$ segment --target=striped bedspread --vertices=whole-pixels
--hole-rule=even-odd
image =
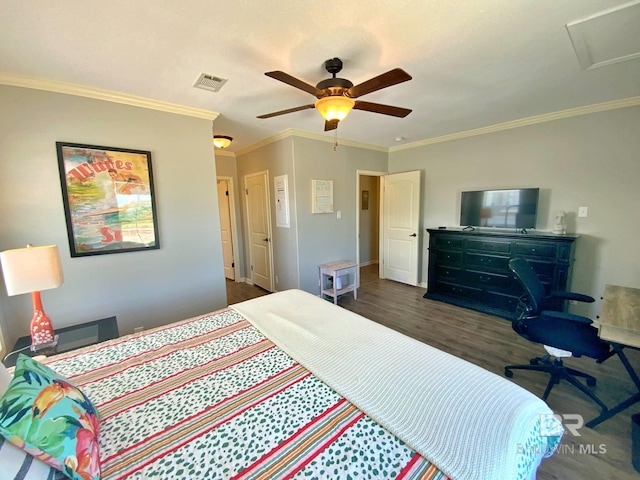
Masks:
[[[234,309],[220,311],[51,358],[46,363],[81,387],[101,412],[100,449],[103,480],[123,479],[306,478],[361,478],[438,479],[447,478],[436,467],[337,393],[277,347]]]

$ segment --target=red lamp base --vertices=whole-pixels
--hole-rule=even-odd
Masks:
[[[31,348],[33,351],[57,345],[57,339],[54,332],[50,318],[45,313],[42,306],[41,296],[39,291],[32,292],[32,298],[34,313],[32,318],[30,327],[32,342]]]

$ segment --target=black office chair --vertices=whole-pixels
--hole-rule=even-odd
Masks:
[[[532,359],[528,365],[510,365],[505,367],[505,375],[512,378],[514,369],[541,371],[549,373],[551,377],[542,397],[546,401],[553,386],[563,379],[574,385],[596,402],[603,411],[607,410],[606,406],[595,394],[575,377],[585,378],[587,386],[596,386],[596,378],[584,372],[565,366],[560,358],[571,356],[575,357],[586,356],[593,358],[599,363],[613,355],[609,344],[598,337],[596,328],[592,327],[592,319],[560,311],[544,310],[545,305],[557,304],[557,299],[593,302],[593,298],[588,296],[571,292],[554,292],[547,296],[544,286],[528,262],[520,257],[509,261],[509,266],[520,282],[526,293],[520,300],[518,310],[518,317],[512,324],[513,329],[521,336],[530,341],[543,344],[549,353],[548,357]],[[550,356],[556,357],[553,361]]]

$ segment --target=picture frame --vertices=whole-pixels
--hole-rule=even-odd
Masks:
[[[151,159],[150,151],[62,142],[56,142],[58,163],[71,257],[79,257],[160,249]]]
[[[369,192],[368,190],[364,190],[362,191],[361,202],[361,209],[364,210],[368,210],[369,208]]]
[[[312,214],[323,213],[333,213],[334,209],[333,200],[333,180],[315,179],[311,179],[312,185],[311,189],[312,195]]]

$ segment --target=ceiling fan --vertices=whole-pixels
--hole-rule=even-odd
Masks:
[[[317,108],[325,120],[325,131],[336,129],[339,121],[344,119],[351,109],[361,110],[403,118],[407,116],[412,110],[399,107],[357,100],[352,100],[366,94],[410,80],[413,78],[403,70],[399,68],[394,69],[354,86],[350,80],[335,77],[342,69],[343,63],[338,57],[324,61],[324,67],[333,77],[320,81],[315,87],[284,72],[280,71],[265,72],[265,75],[314,95],[318,99],[315,103],[292,108],[258,116],[257,118],[264,119],[308,109]]]

